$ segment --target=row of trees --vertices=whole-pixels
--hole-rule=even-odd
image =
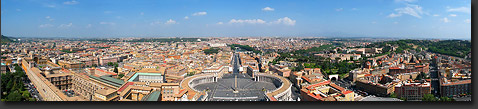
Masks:
[[[35,99],[31,98],[29,91],[25,89],[24,83],[23,81],[27,79],[26,75],[18,64],[15,64],[14,66],[16,71],[12,73],[12,72],[7,71],[6,73],[2,73],[1,76],[1,92],[2,96],[1,97],[1,101],[35,101]]]
[[[446,97],[439,97],[441,98],[436,97],[432,94],[425,94],[422,98],[421,100],[424,101],[456,101],[452,98]],[[407,101],[407,99],[405,98],[399,98],[395,93],[391,93],[390,96],[390,97],[394,98],[398,98],[402,100]]]
[[[333,49],[335,46],[333,45],[321,45],[323,46],[308,48],[310,49],[305,49],[297,50],[291,53],[296,54],[300,54],[305,55],[307,54],[320,52]]]
[[[211,54],[215,54],[219,52],[219,50],[222,50],[219,48],[215,47],[211,47],[211,48],[203,50],[204,53],[208,55]]]
[[[464,57],[469,53],[471,52],[471,42],[469,41],[455,40],[432,41],[428,40],[399,40],[395,41],[391,41],[379,42],[365,46],[366,48],[377,47],[384,47],[383,52],[385,53],[390,51],[390,49],[388,45],[393,46],[398,46],[395,51],[397,53],[401,53],[405,50],[411,50],[420,51],[420,48],[426,49],[430,52],[431,52],[448,55],[460,57]],[[417,48],[413,48],[412,44],[418,47]]]
[[[326,58],[312,55],[315,53],[333,49],[336,46],[332,45],[325,45],[318,47],[314,47],[307,49],[301,50],[297,50],[292,52],[282,53],[278,53],[281,55],[275,59],[270,63],[275,64],[276,64],[280,61],[284,61],[297,62],[299,66],[291,68],[293,72],[294,71],[299,71],[305,68],[320,68],[324,74],[338,74],[343,77],[346,74],[352,70],[360,67],[360,64],[356,64],[355,62],[360,63],[362,63],[366,61],[364,60],[355,60],[333,61],[332,62],[330,58]],[[354,63],[349,63],[349,61],[353,61]]]
[[[422,101],[456,101],[454,99],[447,97],[442,97],[438,98],[436,97],[432,94],[425,94],[423,98],[422,97]]]
[[[233,44],[229,46],[232,47],[230,48],[234,50],[236,46],[237,47],[238,47],[244,50],[249,51],[253,51],[253,53],[263,53],[261,51],[257,50],[252,47],[251,47],[248,45]]]

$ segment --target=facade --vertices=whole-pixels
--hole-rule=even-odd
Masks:
[[[290,69],[287,68],[289,67],[275,65],[271,65],[269,68],[269,71],[271,71],[278,74],[279,75],[285,77],[289,77],[291,73],[292,70]]]
[[[171,67],[166,70],[166,74],[170,75],[179,76],[183,77],[186,76],[187,72],[187,68],[183,66],[173,66],[175,67]]]
[[[407,100],[421,100],[425,94],[430,94],[431,90],[431,83],[427,82],[421,82],[407,81],[403,81],[395,86],[395,90],[394,92],[398,98],[403,98]]]
[[[308,101],[354,101],[354,92],[346,89],[328,81],[324,81],[319,83],[310,85],[311,86],[303,87],[300,91],[300,97],[304,99],[301,100]]]
[[[87,100],[94,100],[97,98],[93,98],[96,96],[97,91],[104,90],[117,90],[122,84],[121,80],[113,80],[113,78],[109,77],[97,77],[90,75],[89,75],[82,73],[73,73],[73,80],[72,80],[74,92],[84,99]],[[100,95],[107,96],[106,94],[111,94],[105,92],[111,92],[109,91],[104,92]]]
[[[117,90],[111,89],[104,89],[96,91],[95,95],[94,93],[93,101],[117,101],[119,96],[118,95],[116,91]]]
[[[420,72],[422,72],[428,74],[429,72],[429,66],[428,64],[426,65],[419,65],[411,67],[390,67],[389,70],[389,74],[392,75],[400,74],[405,73]]]
[[[80,63],[82,62],[73,61],[59,60],[58,63],[60,66],[67,69],[80,68],[84,67],[84,64]]]
[[[35,62],[30,58],[31,59],[26,59],[22,60],[22,67],[29,79],[31,81],[38,91],[40,95],[44,101],[67,101],[72,100],[68,97],[60,90],[48,80],[41,74],[40,74],[42,71],[35,67],[34,67],[37,62]],[[29,60],[31,61],[26,61]]]
[[[157,83],[137,82],[129,82],[125,84],[124,84],[118,91],[120,101],[149,101],[153,100],[166,101],[173,101],[177,100],[178,94],[180,94],[179,83]],[[155,98],[154,100],[150,98]],[[149,99],[151,100],[146,100]]]
[[[455,95],[466,94],[470,94],[472,92],[472,88],[471,79],[467,80],[462,80],[456,81],[450,82],[452,81],[448,81],[445,79],[441,79],[440,90],[441,96],[450,97],[454,96]]]
[[[108,64],[109,62],[114,63],[118,62],[118,58],[113,56],[109,57],[101,57],[98,59],[99,65],[104,66]]]
[[[388,75],[379,75],[375,76],[371,75],[367,75],[362,78],[357,79],[355,83],[358,90],[361,90],[371,94],[374,94],[384,96],[388,95],[393,92],[394,92],[396,83],[397,85],[398,80]]]
[[[72,74],[66,70],[64,69],[61,71],[59,71],[63,73],[53,74],[46,75],[46,79],[48,80],[54,85],[61,90],[71,90],[73,85],[72,82],[72,80],[73,74]]]
[[[6,73],[7,72],[7,68],[8,68],[6,64],[5,63],[1,63],[0,69],[0,73]]]
[[[99,65],[98,64],[98,59],[96,58],[82,58],[84,59],[80,59],[79,61],[84,64],[85,67],[90,67]]]

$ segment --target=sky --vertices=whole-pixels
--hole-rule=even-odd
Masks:
[[[373,37],[396,38],[422,38],[445,39],[471,39],[471,0],[466,0],[1,0],[1,35],[17,37],[58,37],[81,38],[124,37],[247,37],[251,36],[316,37]]]

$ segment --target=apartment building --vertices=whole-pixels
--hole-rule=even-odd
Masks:
[[[431,90],[431,83],[429,82],[424,81],[418,82],[420,81],[416,81],[406,80],[408,81],[403,81],[399,83],[395,86],[395,90],[394,92],[398,98],[402,98],[408,100],[421,100],[425,94],[430,94]]]

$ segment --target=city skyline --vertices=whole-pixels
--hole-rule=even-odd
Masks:
[[[442,0],[352,0],[345,2],[323,0],[319,1],[291,1],[287,0],[271,1],[251,1],[247,0],[221,1],[214,0],[200,1],[193,0],[155,1],[144,0],[138,1],[117,1],[105,0],[101,1],[73,0],[52,1],[48,0],[31,0],[27,1],[3,0],[1,12],[2,26],[2,35],[18,37],[56,37],[79,38],[124,37],[206,37],[210,36],[217,37],[264,36],[301,37],[305,36],[320,37],[358,37],[401,38],[428,38],[451,39],[471,39],[471,0],[452,1]]]

